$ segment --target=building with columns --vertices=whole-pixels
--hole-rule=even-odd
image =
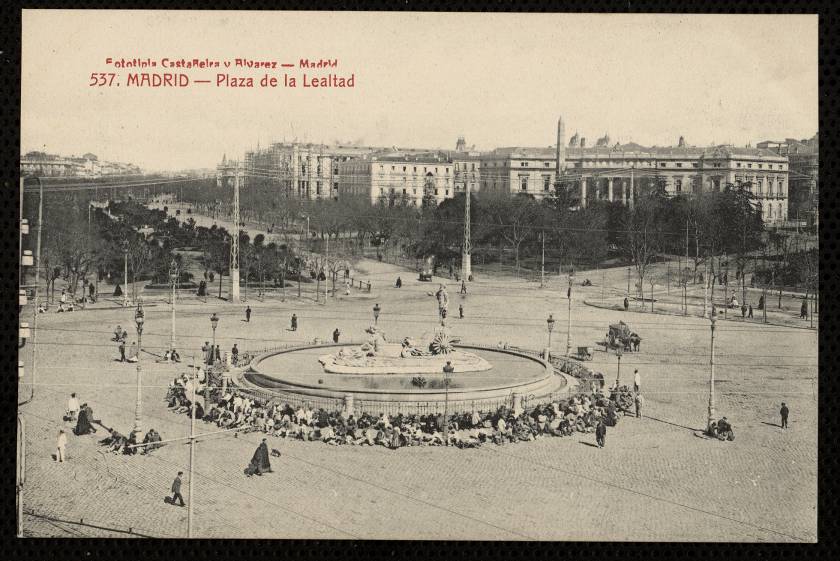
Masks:
[[[392,203],[402,199],[408,204],[420,206],[426,196],[433,200],[438,204],[448,198],[453,198],[455,191],[454,165],[446,154],[441,152],[412,154],[404,153],[384,153],[348,160],[338,164],[339,175],[338,188],[339,197],[360,196],[367,198],[374,204],[380,201],[388,201]]]
[[[564,152],[565,172],[559,182],[576,191],[579,206],[583,207],[596,200],[616,201],[632,206],[640,191],[653,182],[664,182],[666,190],[670,195],[688,194],[720,190],[728,184],[750,184],[766,222],[775,223],[786,221],[788,214],[788,158],[766,149],[732,146],[688,147],[682,139],[676,147],[645,147],[634,143],[605,145],[608,135],[599,139],[595,146],[587,147],[576,135]],[[544,148],[500,148],[482,155],[480,191],[494,193],[525,193],[541,198],[554,195],[554,186],[557,181],[557,146]]]

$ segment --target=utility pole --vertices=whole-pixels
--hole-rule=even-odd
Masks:
[[[190,444],[189,467],[189,490],[188,494],[189,498],[188,511],[188,538],[193,538],[193,502],[194,498],[193,491],[194,467],[195,430],[195,418],[196,388],[197,380],[195,360],[193,355],[193,378],[191,402]],[[205,385],[209,385],[209,377],[205,377]]]
[[[123,240],[124,266],[123,305],[125,307],[129,306],[128,294],[127,271],[128,242]]]
[[[240,220],[240,199],[239,197],[240,177],[239,169],[234,171],[234,183],[233,214],[234,228],[232,232],[230,263],[230,283],[229,301],[232,303],[240,303],[239,284],[239,242]]]
[[[567,336],[567,340],[566,355],[568,358],[571,354],[571,313],[572,291],[572,286],[574,277],[570,273],[569,278],[568,301],[568,315]]]
[[[471,240],[470,223],[471,219],[470,208],[470,201],[471,197],[470,190],[469,179],[465,179],[465,207],[464,230],[464,236],[461,269],[462,269],[461,276],[465,281],[469,281],[471,276]],[[543,267],[544,265],[544,239],[543,241]]]
[[[43,186],[40,177],[35,177],[36,181],[38,182],[39,192],[39,198],[38,217],[36,235],[36,247],[35,262],[36,286],[38,283],[38,276],[41,270],[41,245],[42,227],[43,205]]]
[[[715,420],[715,400],[714,389],[715,375],[714,362],[715,340],[714,336],[715,332],[715,318],[714,307],[713,305],[711,320],[711,336],[710,359],[710,378],[708,411],[707,430],[710,433],[712,424]]]
[[[174,361],[173,356],[175,349],[175,337],[176,315],[176,293],[179,277],[177,262],[173,259],[170,266],[170,278],[172,286],[171,301],[171,327],[170,350],[170,361]]]

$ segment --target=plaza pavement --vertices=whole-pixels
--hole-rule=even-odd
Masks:
[[[623,319],[644,338],[641,353],[625,353],[621,362],[621,383],[631,383],[634,368],[641,370],[645,418],[626,417],[608,431],[605,449],[594,448],[591,434],[464,450],[439,447],[400,448],[335,446],[269,438],[269,445],[284,455],[271,459],[274,473],[247,479],[243,473],[261,435],[208,435],[197,444],[193,498],[184,479],[183,496],[194,503],[196,537],[643,540],[816,541],[817,469],[817,334],[810,330],[721,322],[716,331],[717,410],[734,424],[736,441],[726,443],[698,438],[693,432],[705,425],[708,396],[708,319],[611,311],[584,305],[582,300],[600,295],[600,287],[576,289],[572,304],[572,348],[602,339],[607,325]],[[134,420],[135,366],[116,362],[117,348],[109,339],[117,322],[127,328],[133,341],[133,309],[110,308],[39,316],[37,343],[22,350],[28,373],[20,387],[21,399],[30,393],[32,347],[38,346],[35,399],[22,408],[27,425],[27,478],[24,494],[26,536],[186,536],[187,510],[164,502],[177,470],[187,471],[189,446],[174,442],[148,456],[107,455],[96,442],[106,434],[77,437],[70,432],[65,465],[51,460],[57,434],[68,396],[74,390],[104,424],[129,433]],[[387,264],[363,260],[355,268],[375,282],[372,295],[338,296],[325,305],[295,298],[251,300],[252,322],[244,322],[244,307],[209,298],[206,304],[185,295],[178,304],[177,339],[185,363],[176,366],[158,363],[151,354],[143,353],[143,426],[156,428],[165,439],[188,435],[189,419],[169,412],[163,400],[167,384],[191,362],[190,356],[211,336],[210,313],[221,315],[216,341],[227,351],[236,341],[241,350],[328,337],[337,326],[345,338],[358,338],[372,321],[371,306],[377,301],[383,309],[378,323],[391,339],[433,330],[437,305],[429,294],[438,283],[419,283],[415,274]],[[568,302],[562,282],[542,290],[526,281],[477,278],[463,299],[449,280],[450,310],[464,303],[466,319],[451,322],[465,342],[543,348],[547,338],[545,318],[552,312],[557,322],[551,343],[555,353],[565,351]],[[163,301],[147,306],[143,348],[160,355],[169,342],[170,309]],[[614,380],[617,359],[598,350],[590,365]],[[791,407],[790,429],[779,429],[778,409],[782,400]],[[623,268],[607,275],[618,288],[624,280]],[[292,312],[300,318],[298,332],[287,331]],[[198,422],[197,432],[217,431],[216,426]],[[398,273],[403,279],[403,289],[392,288]]]

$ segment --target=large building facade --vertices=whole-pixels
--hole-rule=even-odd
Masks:
[[[317,199],[336,199],[338,195],[339,163],[368,155],[381,149],[369,147],[295,143],[273,143],[268,148],[249,151],[245,153],[243,168],[245,186],[263,184],[273,185],[286,196],[312,200]]]
[[[819,145],[818,136],[816,133],[812,138],[799,140],[789,138],[784,141],[765,141],[757,144],[757,146],[787,157],[789,161],[789,192],[788,201],[789,207],[788,216],[790,220],[805,221],[812,226],[817,225],[819,216]]]
[[[87,153],[80,157],[73,156],[67,157],[41,152],[29,152],[20,158],[20,170],[22,176],[53,177],[79,177],[92,178],[106,176],[125,176],[141,174],[141,169],[133,164],[103,161],[99,160],[95,154]]]
[[[455,191],[454,165],[444,153],[411,154],[386,153],[342,162],[338,165],[339,175],[339,198],[352,196],[367,198],[373,205],[381,201],[395,204],[399,201],[414,206],[422,205],[424,198],[437,204],[448,198],[453,198]]]
[[[595,146],[588,147],[575,135],[563,152],[565,172],[559,180],[574,190],[581,208],[596,200],[620,201],[624,204],[632,206],[644,185],[654,181],[664,183],[667,192],[672,195],[687,194],[722,190],[727,184],[748,185],[761,209],[765,222],[779,223],[788,219],[788,158],[766,149],[719,146],[705,148],[689,147],[682,141],[675,147],[645,147],[637,144],[607,145],[608,137],[600,139]],[[499,148],[481,156],[481,192],[498,193],[525,193],[539,198],[553,196],[557,173],[557,146],[544,148]]]

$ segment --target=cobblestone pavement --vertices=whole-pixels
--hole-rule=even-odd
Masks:
[[[572,348],[602,339],[608,324],[623,319],[644,338],[642,353],[626,353],[621,360],[621,382],[630,382],[634,368],[641,370],[645,418],[624,418],[608,432],[606,448],[595,448],[592,434],[473,449],[340,447],[268,438],[284,456],[272,459],[274,473],[248,479],[242,473],[261,437],[256,434],[206,436],[196,446],[193,498],[184,479],[184,497],[193,502],[195,537],[490,539],[816,541],[817,453],[817,334],[807,330],[722,322],[716,331],[717,412],[733,422],[737,440],[726,443],[698,438],[693,431],[704,427],[708,402],[709,320],[603,310],[582,304],[601,290],[576,291],[572,307]],[[74,390],[104,424],[127,434],[134,422],[135,366],[116,362],[117,348],[109,339],[115,325],[132,326],[132,309],[103,309],[39,317],[35,400],[22,408],[27,424],[27,480],[24,493],[25,531],[27,536],[186,536],[188,510],[164,501],[177,470],[187,471],[189,446],[174,442],[146,457],[105,454],[96,442],[106,434],[78,437],[69,432],[66,464],[53,462],[54,444],[67,399]],[[169,381],[188,366],[191,354],[212,336],[208,316],[216,311],[221,318],[216,338],[221,347],[259,348],[279,343],[328,338],[335,326],[350,339],[372,322],[371,302],[339,296],[325,305],[289,300],[251,301],[252,320],[246,324],[242,306],[210,300],[207,304],[185,299],[178,309],[177,338],[185,363],[177,366],[153,362],[169,341],[169,307],[148,307],[143,338],[143,425],[171,439],[189,434],[189,419],[167,411],[163,398]],[[491,344],[501,341],[528,348],[543,348],[547,339],[545,316],[555,315],[554,353],[565,350],[568,306],[563,285],[541,290],[524,281],[478,278],[463,298],[450,280],[451,308],[464,303],[465,319],[451,322],[464,341]],[[383,309],[378,324],[394,339],[431,330],[436,316],[435,283],[419,283],[413,273],[367,260],[356,267],[376,281],[374,296]],[[612,379],[616,374],[616,358],[599,349],[590,365]],[[20,395],[29,395],[32,344],[23,350],[27,371]],[[791,406],[790,429],[777,426],[780,401]],[[286,330],[292,311],[299,316],[299,331]],[[403,279],[403,289],[390,288],[398,273]],[[197,423],[199,432],[218,430],[215,426]],[[614,275],[620,285],[622,269]]]

